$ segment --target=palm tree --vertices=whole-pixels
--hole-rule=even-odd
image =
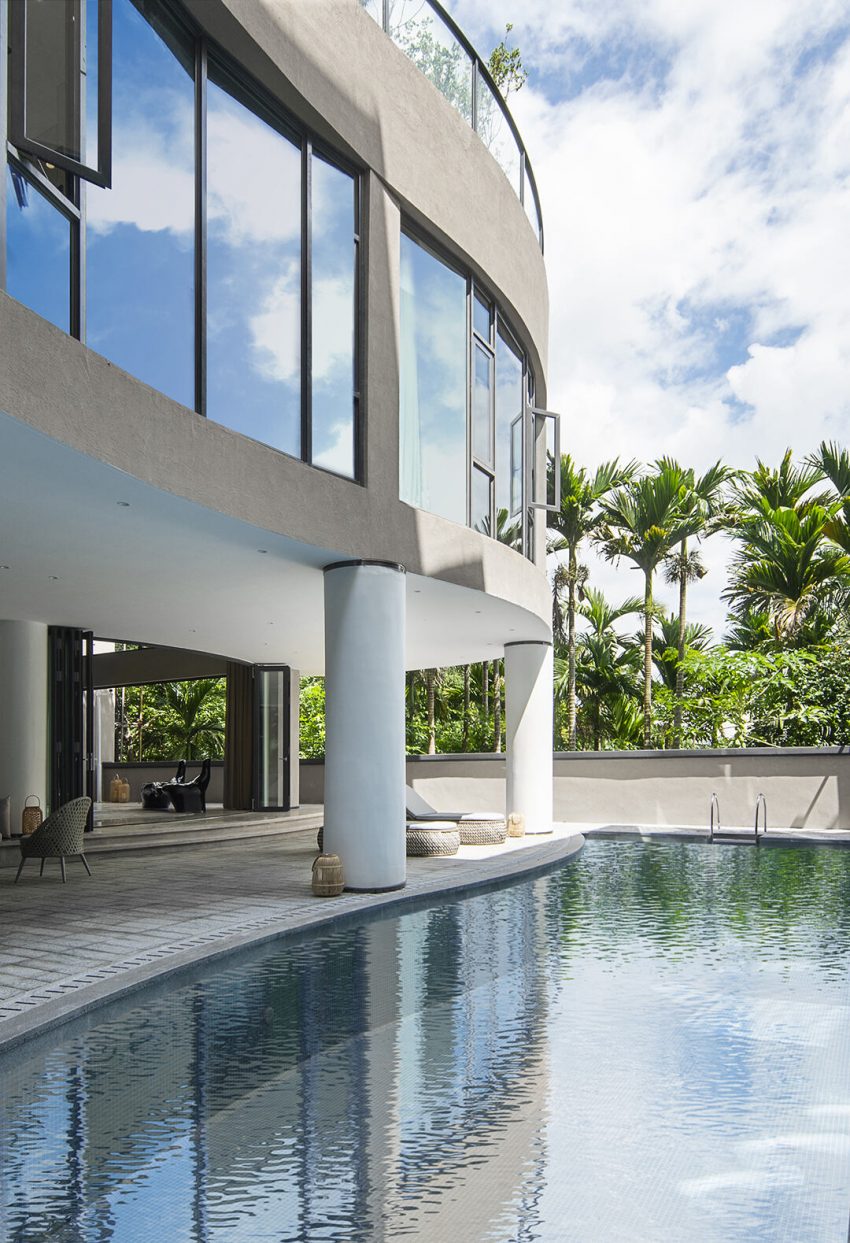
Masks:
[[[171,710],[172,718],[169,731],[172,744],[172,759],[198,760],[205,757],[218,758],[223,754],[224,726],[224,679],[204,678],[191,681],[162,684],[164,706]]]
[[[836,495],[830,498],[841,506],[825,525],[824,534],[845,552],[850,553],[850,453],[834,442],[823,441],[816,453],[810,455],[806,460],[806,464],[826,477],[835,489]]]
[[[663,461],[657,464],[654,473],[631,481],[609,494],[601,503],[601,521],[595,536],[604,557],[615,562],[623,558],[631,561],[644,574],[644,677],[643,686],[644,746],[650,748],[652,733],[652,655],[653,580],[656,569],[675,545],[702,529],[703,514],[695,504],[681,470]]]
[[[709,626],[697,623],[688,623],[685,629],[684,648],[680,647],[681,630],[679,614],[671,613],[656,615],[653,631],[652,643],[654,664],[663,684],[672,692],[677,693],[680,683],[681,663],[688,650],[705,651],[712,646],[712,632]],[[674,746],[679,746],[678,742],[674,740]]]
[[[753,472],[742,472],[738,475],[734,493],[736,508],[744,513],[783,508],[798,509],[814,486],[824,480],[824,472],[810,458],[801,466],[795,466],[792,459],[792,452],[789,447],[785,453],[778,469],[774,470],[759,459]],[[822,496],[814,500],[823,501]]]
[[[558,513],[549,515],[547,521],[554,538],[550,544],[550,552],[567,552],[566,574],[559,581],[565,581],[568,595],[567,610],[567,708],[569,749],[574,750],[576,746],[576,620],[578,598],[588,571],[578,563],[581,544],[596,533],[600,524],[600,503],[615,489],[621,487],[632,479],[638,468],[637,462],[633,460],[621,466],[617,459],[601,464],[591,477],[584,467],[578,468],[570,455],[565,453],[560,460],[561,484],[561,503]]]
[[[697,478],[692,468],[683,469],[673,460],[665,457],[656,462],[656,468],[666,467],[680,472],[684,486],[688,489],[690,503],[702,518],[701,528],[696,533],[701,539],[709,536],[726,524],[730,515],[730,506],[726,496],[727,485],[736,476],[736,472],[718,462],[703,475]],[[687,586],[705,577],[706,570],[698,553],[689,551],[687,537],[680,544],[678,552],[668,554],[665,560],[665,578],[668,583],[677,583],[679,588],[678,632],[677,641],[678,660],[676,676],[673,730],[673,747],[678,748],[681,744],[681,727],[687,621]]]
[[[582,705],[582,719],[588,721],[594,750],[600,750],[603,733],[611,723],[614,706],[623,698],[635,698],[638,693],[636,677],[640,666],[639,655],[634,647],[622,644],[613,629],[600,634],[592,632],[579,634],[576,646],[576,681]],[[555,657],[555,696],[564,698],[568,690],[569,665],[562,657]]]
[[[813,633],[827,634],[843,611],[850,596],[850,556],[834,543],[826,540],[826,528],[834,522],[839,502],[826,506],[815,500],[804,500],[797,508],[781,507],[773,509],[763,501],[759,512],[742,516],[733,534],[743,544],[731,563],[731,586],[722,595],[731,602],[735,615],[767,613],[772,640],[780,646],[803,646],[810,643]]]

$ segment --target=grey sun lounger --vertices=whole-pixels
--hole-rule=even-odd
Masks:
[[[406,805],[407,815],[410,820],[426,822],[431,821],[454,821],[459,822],[465,819],[476,820],[504,820],[504,813],[495,812],[455,811],[438,811],[423,798],[410,786],[406,784]]]

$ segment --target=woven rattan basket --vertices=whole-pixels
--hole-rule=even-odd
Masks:
[[[461,845],[488,845],[505,843],[507,835],[507,825],[505,819],[483,819],[479,820],[465,818],[458,823]]]
[[[26,798],[22,814],[22,835],[29,835],[35,831],[41,824],[43,820],[43,812],[37,795],[31,795]],[[35,804],[30,807],[30,800],[35,799]]]
[[[443,857],[457,854],[460,844],[460,835],[456,825],[452,824],[444,828],[437,828],[433,825],[426,827],[420,824],[408,826],[406,833],[406,855],[412,857]]]

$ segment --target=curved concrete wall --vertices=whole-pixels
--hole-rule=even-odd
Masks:
[[[537,240],[510,185],[481,140],[354,0],[185,0],[195,19],[294,113],[342,152],[373,171],[364,173],[364,232],[367,262],[363,388],[366,434],[364,487],[317,470],[190,411],[127,374],[8,297],[0,293],[0,409],[44,433],[156,487],[258,527],[346,557],[398,561],[413,572],[477,589],[519,605],[548,624],[551,607],[546,576],[513,550],[475,532],[398,501],[398,329],[399,237],[402,206],[479,274],[509,313],[539,375],[538,398],[545,399],[544,364],[548,314],[545,275]]]
[[[542,379],[547,367],[548,297],[544,265],[537,238],[511,185],[476,133],[355,0],[184,0],[185,6],[200,25],[292,111],[340,151],[374,171],[392,198],[484,279],[514,319]]]

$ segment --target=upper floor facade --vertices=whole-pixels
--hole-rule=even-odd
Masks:
[[[548,308],[539,202],[529,162],[515,127],[466,41],[438,7],[369,0],[55,0],[0,0],[6,155],[0,235],[1,410],[79,451],[220,513],[345,556],[379,558],[504,597],[545,617],[549,602],[542,573],[543,525],[552,424],[531,412],[544,406]]]

